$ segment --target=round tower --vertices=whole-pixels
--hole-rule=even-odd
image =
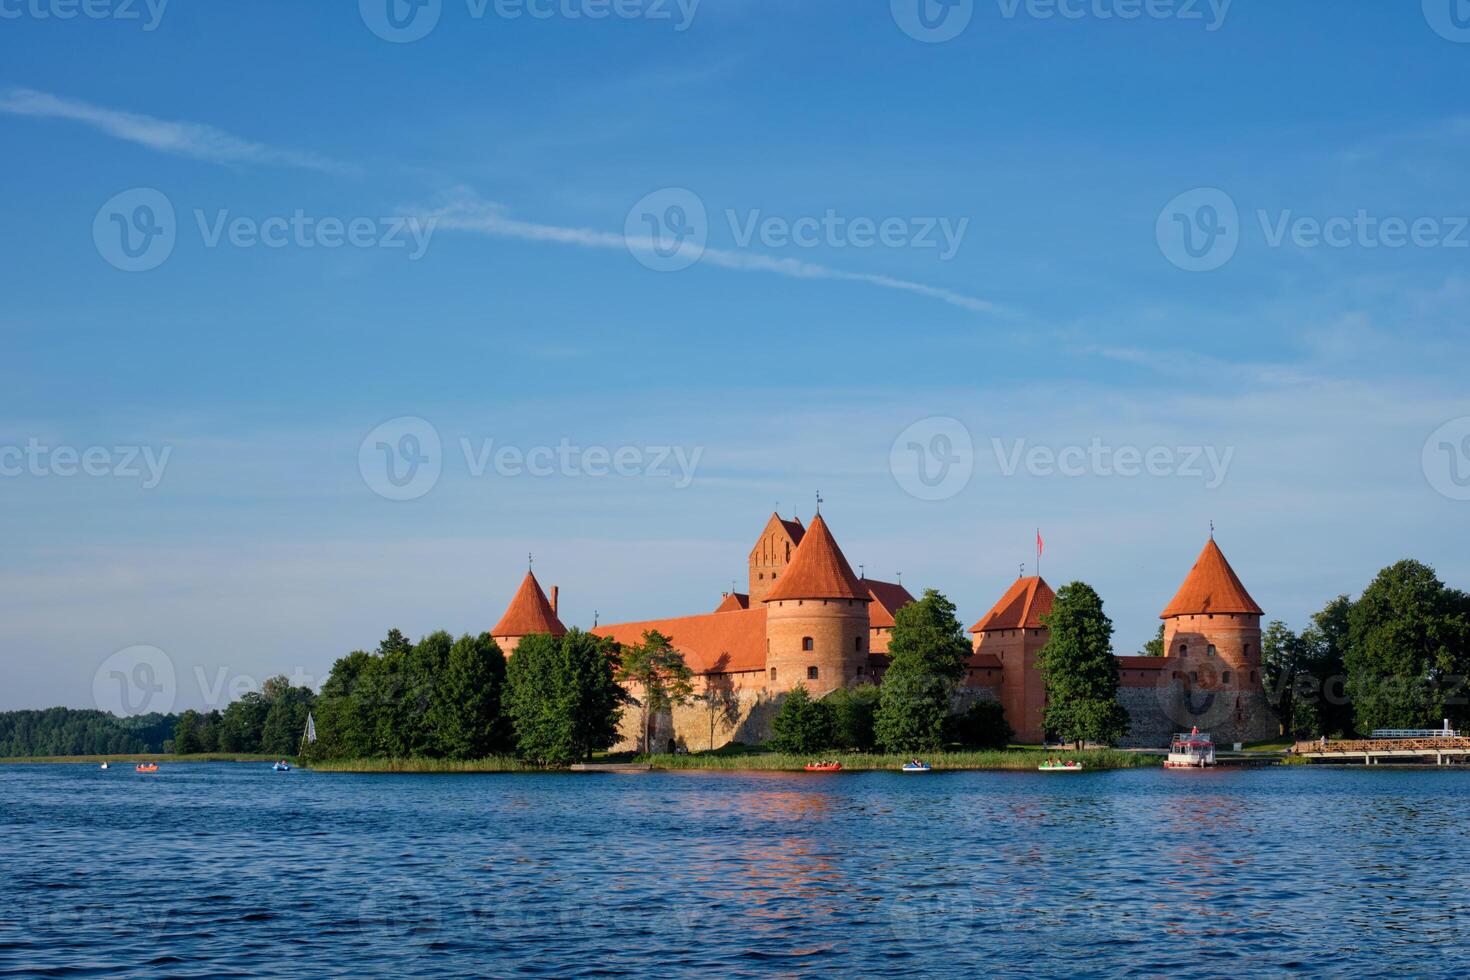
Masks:
[[[1180,728],[1195,726],[1212,733],[1217,743],[1258,741],[1276,736],[1280,728],[1265,695],[1261,663],[1262,609],[1255,603],[1211,536],[1177,594],[1163,612],[1165,654],[1169,662],[1160,686],[1172,692],[1167,709]]]
[[[528,571],[502,618],[491,631],[492,637],[505,655],[510,656],[524,636],[536,633],[545,633],[559,637],[568,632],[557,616],[558,590],[554,585],[550,601],[532,572]]]
[[[853,572],[820,515],[816,515],[775,586],[765,596],[767,648],[767,686],[774,691],[789,691],[801,683],[816,698],[841,687],[870,682],[868,674],[869,592]]]

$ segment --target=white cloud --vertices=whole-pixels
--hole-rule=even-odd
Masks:
[[[219,163],[239,163],[290,167],[332,173],[350,173],[354,168],[314,153],[276,147],[240,138],[210,125],[161,119],[142,114],[116,110],[27,88],[9,88],[0,93],[0,112],[14,115],[67,120],[81,123],[113,137],[163,152]]]

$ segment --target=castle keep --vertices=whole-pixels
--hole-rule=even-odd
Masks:
[[[801,683],[817,698],[838,688],[881,682],[895,613],[915,598],[901,585],[856,576],[819,512],[808,526],[772,513],[750,553],[748,593],[727,592],[713,611],[691,616],[594,626],[593,632],[629,646],[640,642],[645,631],[656,630],[669,637],[696,675],[697,701],[656,719],[656,744],[703,751],[733,741],[764,742],[782,695]],[[1117,657],[1121,698],[1133,725],[1124,745],[1165,746],[1172,732],[1197,726],[1223,743],[1265,739],[1279,732],[1261,681],[1261,611],[1211,538],[1163,613],[1165,655]],[[962,698],[999,700],[1019,742],[1041,742],[1045,692],[1038,657],[1049,636],[1044,620],[1056,596],[1043,578],[1019,577],[971,630],[974,648],[967,665]],[[505,614],[490,632],[509,657],[524,636],[536,633],[564,634],[555,586],[549,597],[529,570]],[[636,719],[624,720],[628,748],[636,741]]]

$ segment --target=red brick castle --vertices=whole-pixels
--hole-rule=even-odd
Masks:
[[[702,750],[732,741],[763,742],[781,695],[802,683],[816,697],[841,687],[881,682],[895,612],[915,599],[902,585],[856,576],[819,512],[808,526],[772,513],[748,557],[749,591],[726,593],[713,611],[691,616],[596,626],[592,631],[625,644],[637,644],[647,629],[669,636],[696,674],[697,704],[676,708],[656,723],[657,743]],[[1173,731],[1198,726],[1223,743],[1264,739],[1278,733],[1261,681],[1261,611],[1211,538],[1163,614],[1165,655],[1117,657],[1122,699],[1133,723],[1126,745],[1164,745]],[[1056,595],[1041,577],[1023,577],[1014,582],[990,611],[971,627],[974,643],[962,696],[1000,700],[1020,742],[1041,742],[1044,683],[1036,660],[1049,635],[1043,620]],[[567,632],[557,615],[557,588],[548,597],[530,571],[491,633],[508,656],[526,634]]]

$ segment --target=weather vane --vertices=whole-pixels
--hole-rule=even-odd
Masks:
[[[816,514],[820,515],[820,507],[823,502],[822,496],[819,490],[816,493]]]

